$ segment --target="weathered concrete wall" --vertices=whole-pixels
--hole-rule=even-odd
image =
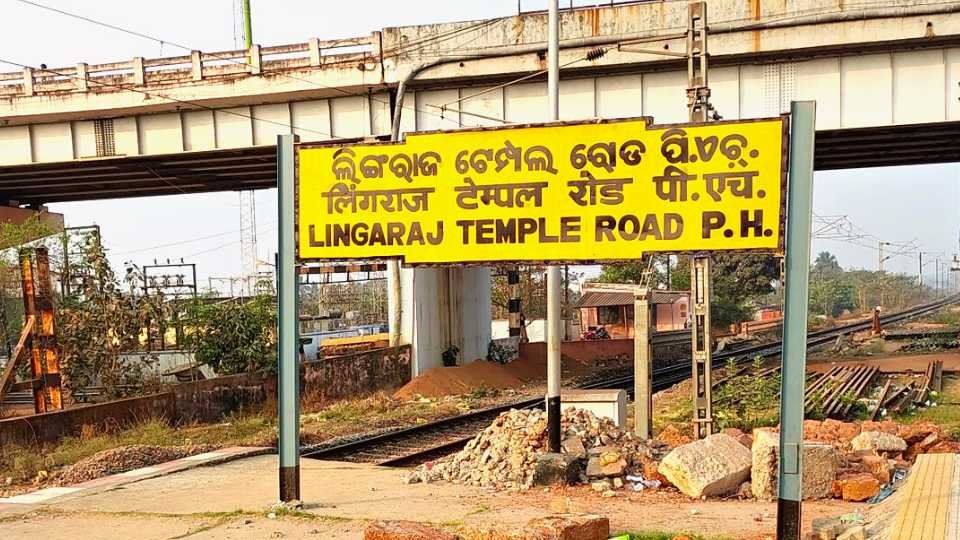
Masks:
[[[411,346],[405,345],[396,349],[387,348],[336,357],[329,357],[322,360],[305,363],[302,374],[301,393],[308,399],[315,402],[325,402],[348,397],[362,396],[381,390],[390,390],[401,386],[411,379]]]
[[[151,395],[77,407],[58,412],[9,418],[0,420],[0,445],[18,442],[53,442],[65,436],[79,433],[84,424],[99,429],[114,429],[148,418],[163,418],[172,422],[217,421],[225,415],[257,408],[276,397],[276,382],[275,377],[258,373],[247,373],[180,384],[172,387],[170,391]],[[388,348],[329,358],[319,361],[305,363],[301,372],[301,390],[304,397],[321,402],[369,394],[376,391],[394,389],[410,381],[411,365],[410,345],[398,349]]]
[[[633,360],[633,339],[608,339],[606,340],[580,341],[573,341],[563,342],[561,349],[563,355],[580,361],[589,363],[597,360],[621,357]],[[684,358],[689,358],[690,352],[690,343],[662,344],[654,346],[654,363],[655,367],[676,362]],[[520,344],[520,356],[544,356],[546,348],[544,341]]]
[[[81,406],[63,411],[11,418],[0,420],[0,445],[16,443],[45,442],[56,441],[62,437],[78,433],[85,424],[101,428],[108,426],[121,426],[139,419],[161,417],[172,421],[176,416],[176,397],[173,391],[140,397],[123,399],[107,403]]]
[[[216,421],[227,414],[238,413],[258,407],[274,395],[275,383],[271,377],[266,377],[259,373],[247,373],[222,377],[175,385],[172,390],[176,397],[176,417],[178,421],[190,421],[194,420],[208,422]]]

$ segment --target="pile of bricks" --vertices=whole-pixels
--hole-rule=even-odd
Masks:
[[[609,520],[603,516],[563,514],[532,519],[524,526],[516,528],[496,527],[492,528],[460,527],[455,530],[446,530],[438,527],[410,521],[380,521],[369,523],[364,532],[364,540],[608,540],[610,533]]]

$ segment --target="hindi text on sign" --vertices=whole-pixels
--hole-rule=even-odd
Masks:
[[[411,134],[404,143],[299,147],[298,194],[298,255],[301,260],[329,260],[402,258],[407,264],[435,264],[562,261],[583,262],[635,259],[648,252],[758,251],[771,253],[782,249],[785,133],[787,120],[783,117],[750,121],[657,127],[642,119]]]

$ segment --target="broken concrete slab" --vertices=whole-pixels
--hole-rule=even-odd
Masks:
[[[533,479],[534,485],[542,486],[569,485],[578,483],[581,470],[580,462],[577,457],[570,454],[552,453],[537,455]]]
[[[571,455],[579,459],[586,458],[587,453],[581,438],[576,436],[572,436],[563,440],[561,444],[563,452]]]
[[[751,482],[751,490],[755,498],[762,500],[774,500],[777,496],[777,485],[779,461],[779,433],[770,428],[755,429],[753,435]],[[802,465],[803,469],[801,493],[804,500],[813,500],[831,497],[833,482],[837,469],[839,456],[835,446],[828,444],[806,442],[803,446]]]
[[[711,435],[704,439],[680,446],[671,451],[661,462],[658,469],[668,480],[682,492],[690,497],[717,496],[735,491],[749,477],[752,464],[751,452],[738,441],[728,435],[720,433]]]
[[[907,450],[907,443],[901,438],[895,435],[880,431],[871,431],[869,432],[862,432],[851,440],[851,445],[853,450],[874,450],[878,452],[883,452],[898,453]]]

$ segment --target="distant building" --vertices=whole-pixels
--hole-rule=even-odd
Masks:
[[[581,326],[585,331],[603,326],[612,338],[632,338],[634,330],[634,294],[629,291],[612,290],[608,288],[593,288],[589,285],[584,285],[581,296],[574,306],[580,309]],[[658,332],[683,329],[689,327],[689,291],[651,290],[651,300],[655,307],[653,311],[653,326]]]

